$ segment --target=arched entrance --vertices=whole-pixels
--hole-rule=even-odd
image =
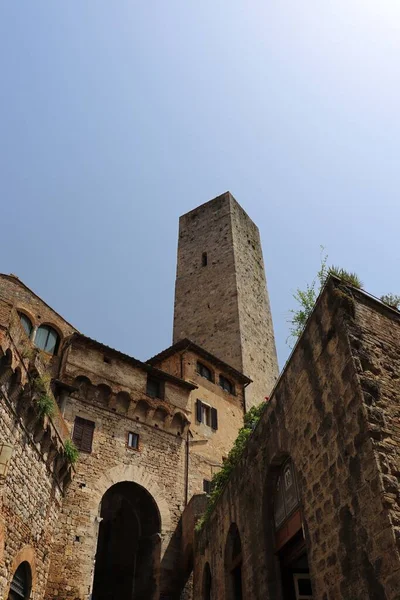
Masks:
[[[228,533],[225,551],[225,573],[226,595],[226,600],[242,600],[243,596],[242,583],[242,548],[240,534],[236,524],[232,522]]]
[[[92,600],[153,600],[157,591],[160,562],[161,525],[159,512],[153,497],[142,487],[135,483],[126,481],[113,485],[104,495],[101,503],[100,522],[94,577]]]
[[[30,566],[28,562],[24,560],[18,567],[11,582],[8,600],[28,600],[30,596],[32,584],[32,578]]]

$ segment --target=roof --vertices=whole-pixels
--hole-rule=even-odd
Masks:
[[[162,361],[170,356],[182,351],[191,349],[200,356],[216,365],[226,372],[230,373],[231,375],[241,382],[249,384],[253,381],[245,375],[206,350],[196,344],[188,338],[184,338],[158,354],[148,359],[147,363],[151,365],[158,363]]]
[[[19,277],[13,274],[8,274],[0,273],[0,278],[5,278],[11,280],[15,282],[24,288],[37,298],[51,310],[59,317],[69,326],[76,331],[77,331],[76,327],[75,327],[70,323],[52,307],[47,303],[43,299],[24,283],[19,279]]]
[[[154,375],[162,379],[170,381],[175,384],[190,390],[197,389],[196,385],[188,382],[153,366],[147,362],[143,362],[106,345],[80,333],[76,332],[71,335],[69,339],[72,344],[75,340],[81,342],[87,345],[89,345],[109,354],[111,354],[126,362],[127,362],[136,367]]]

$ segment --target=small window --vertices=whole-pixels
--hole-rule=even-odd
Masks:
[[[214,430],[218,430],[218,425],[217,410],[205,403],[198,399],[196,402],[196,418],[198,422],[208,426],[209,427]]]
[[[223,375],[219,375],[219,384],[222,389],[228,393],[234,395],[235,393],[235,388],[233,383]]]
[[[30,320],[25,314],[21,313],[19,313],[20,321],[28,337],[30,337],[33,328],[32,324]]]
[[[164,399],[164,382],[152,376],[148,376],[147,381],[147,385],[146,392],[148,396],[155,398]]]
[[[212,487],[212,482],[209,480],[203,479],[203,490],[206,494],[210,494],[212,491],[213,485]]]
[[[104,363],[109,364],[111,364],[112,361],[111,360],[108,356],[104,355],[103,358]]]
[[[202,265],[203,267],[207,266],[208,262],[207,252],[203,252],[202,257]]]
[[[89,420],[80,417],[76,417],[74,422],[74,426],[72,439],[78,449],[84,452],[91,453],[92,449],[92,445],[95,426],[95,423]]]
[[[56,354],[58,349],[59,341],[59,337],[56,331],[51,327],[47,325],[43,325],[38,328],[35,339],[35,345],[40,349],[51,354]]]
[[[203,377],[209,380],[209,381],[213,381],[213,375],[211,370],[206,366],[200,362],[197,362],[197,372]]]
[[[129,448],[137,450],[139,449],[139,434],[131,432],[129,432],[128,435],[128,440],[127,444]]]
[[[274,512],[275,528],[278,529],[299,505],[299,498],[294,468],[292,463],[289,459],[283,466],[277,479],[274,497]]]

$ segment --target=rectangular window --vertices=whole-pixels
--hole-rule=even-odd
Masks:
[[[84,452],[91,453],[92,449],[92,445],[95,426],[94,422],[80,417],[76,417],[74,423],[73,434],[72,439],[76,446],[79,450]]]
[[[218,430],[218,425],[217,410],[214,408],[198,399],[196,402],[196,419],[199,423],[203,423],[214,430]]]
[[[147,395],[155,398],[164,399],[164,383],[163,381],[152,376],[148,376],[147,380],[147,384],[146,391]]]
[[[206,494],[210,494],[212,490],[212,485],[210,480],[203,479],[203,490]]]
[[[128,439],[127,444],[129,448],[137,450],[139,449],[139,434],[133,432],[129,432],[128,435]]]
[[[203,252],[202,257],[202,265],[203,267],[207,266],[208,262],[207,252]]]

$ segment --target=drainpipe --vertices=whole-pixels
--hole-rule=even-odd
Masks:
[[[245,394],[246,389],[250,382],[246,382],[243,387],[243,391],[244,407],[244,414],[248,413],[247,412],[246,401],[246,392]]]

